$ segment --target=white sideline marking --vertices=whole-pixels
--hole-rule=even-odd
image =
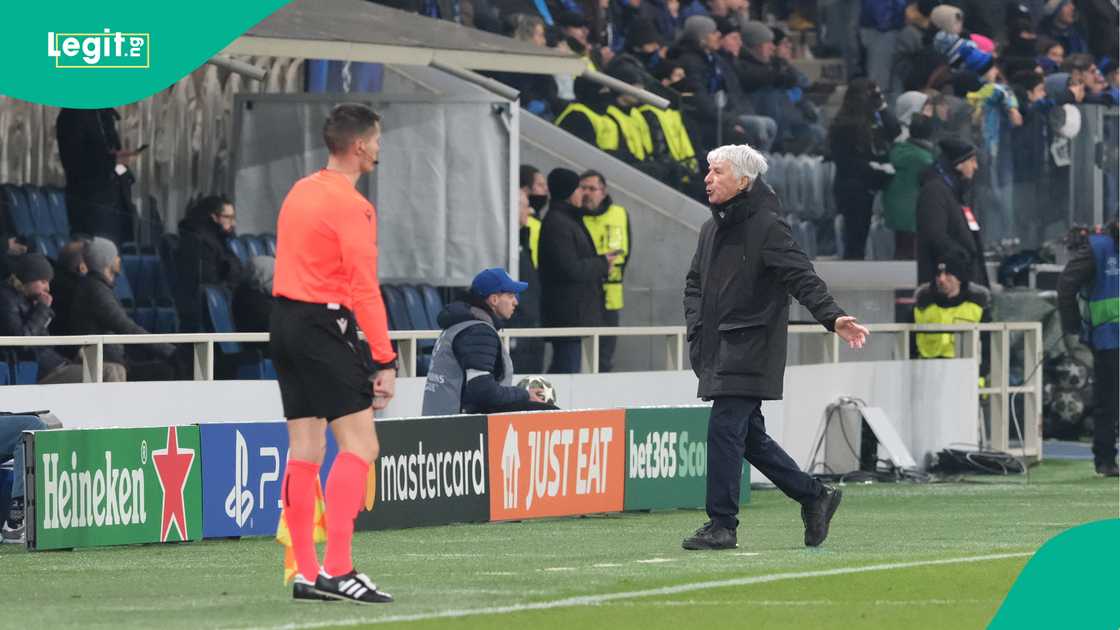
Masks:
[[[852,574],[951,564],[980,562],[1032,556],[1035,552],[1019,552],[945,559],[880,564],[812,571],[783,573],[690,583],[652,589],[571,597],[557,600],[472,609],[455,609],[436,612],[368,618],[342,619],[301,624],[300,623],[269,627],[273,630],[300,630],[317,628],[417,621],[485,615],[495,615],[570,607],[592,606],[614,601],[675,594],[725,587],[750,585],[787,580]]]
[[[672,559],[662,558],[654,558],[650,559],[642,560],[637,560],[636,563],[647,564],[651,564],[671,562],[673,561]]]
[[[592,564],[593,568],[615,568],[623,566],[623,565],[615,563],[599,563],[593,565]]]
[[[544,568],[543,571],[550,572],[561,572],[572,571],[576,570],[575,567],[552,567],[548,568]]]
[[[757,552],[738,552],[731,555],[742,557],[749,557],[761,555]]]

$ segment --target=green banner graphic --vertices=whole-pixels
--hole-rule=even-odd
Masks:
[[[1120,608],[1117,604],[1115,570],[1120,564],[1120,519],[1111,519],[1082,525],[1066,531],[1046,542],[1025,566],[989,626],[989,630],[1018,630],[1024,628],[1084,628],[1115,629],[1120,627]]]
[[[241,0],[237,1],[197,0],[188,4],[126,0],[99,2],[63,0],[49,3],[23,2],[4,3],[5,23],[10,25],[4,46],[8,57],[0,77],[0,94],[40,104],[80,108],[111,107],[135,102],[170,86],[285,4],[288,0]]]
[[[199,430],[195,425],[138,429],[102,429],[43,431],[35,434],[33,455],[31,459],[34,494],[28,500],[32,545],[37,550],[154,542],[172,542],[202,538],[201,474]]]
[[[630,409],[626,415],[626,463],[625,510],[671,508],[699,508],[705,505],[706,488],[708,407]],[[744,464],[741,492],[741,504],[749,502],[750,482],[750,467]]]

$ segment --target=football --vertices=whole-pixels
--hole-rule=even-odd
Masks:
[[[521,379],[516,385],[519,387],[527,389],[535,388],[543,390],[543,398],[545,403],[556,405],[556,394],[554,386],[548,381],[542,377],[538,376],[532,376]]]

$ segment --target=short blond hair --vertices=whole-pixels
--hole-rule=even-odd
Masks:
[[[726,162],[731,165],[733,174],[737,177],[748,177],[752,183],[760,176],[765,174],[768,169],[768,162],[763,154],[747,144],[740,145],[725,145],[712,150],[707,155],[708,162]]]

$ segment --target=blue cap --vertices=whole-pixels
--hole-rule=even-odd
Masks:
[[[483,270],[474,277],[470,291],[477,296],[483,298],[496,293],[519,293],[528,288],[528,283],[513,280],[504,269],[496,267]]]

